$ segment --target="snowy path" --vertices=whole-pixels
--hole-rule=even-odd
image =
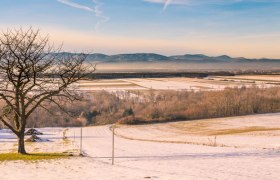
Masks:
[[[162,179],[248,179],[277,179],[279,176],[280,152],[276,150],[263,150],[241,149],[218,147],[199,146],[186,144],[164,143],[130,140],[124,139],[119,137],[115,137],[115,153],[116,157],[115,162],[115,167],[127,171],[126,175],[127,179],[132,179],[138,175],[144,175],[141,177],[152,177]],[[111,162],[111,145],[112,133],[107,125],[106,126],[94,127],[83,128],[84,135],[83,148],[85,153],[92,159],[109,165]]]

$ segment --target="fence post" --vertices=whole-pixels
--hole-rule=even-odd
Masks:
[[[81,126],[80,137],[80,155],[83,155],[82,148],[83,132],[83,130]]]
[[[114,165],[114,159],[115,158],[114,155],[115,157],[114,152],[115,146],[114,148],[115,144],[114,140],[115,132],[114,134],[115,128],[115,124],[114,124],[110,127],[112,127],[112,165]]]

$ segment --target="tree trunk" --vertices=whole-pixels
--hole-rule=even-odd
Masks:
[[[25,148],[24,133],[25,132],[21,133],[20,134],[18,137],[18,153],[23,154],[27,154]]]

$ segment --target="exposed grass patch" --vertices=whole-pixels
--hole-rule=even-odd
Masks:
[[[212,135],[212,133],[216,131],[214,127],[213,129],[213,125],[225,126],[224,125],[224,123],[216,120],[209,119],[207,120],[202,120],[190,121],[182,122],[171,124],[170,125],[175,128],[182,131],[182,133],[196,134],[199,135]]]
[[[28,161],[48,160],[54,159],[69,158],[70,156],[69,154],[57,153],[37,153],[25,155],[20,154],[16,153],[3,153],[5,154],[0,154],[0,162],[5,161],[15,161],[19,160]]]
[[[280,128],[274,128],[258,127],[245,127],[247,128],[226,129],[218,130],[218,131],[211,134],[212,135],[228,135],[235,134],[246,133],[253,132],[270,131],[275,131],[280,130]]]
[[[171,127],[173,127],[182,131],[182,133],[192,134],[208,136],[212,136],[229,135],[254,132],[277,131],[280,130],[280,128],[278,127],[270,127],[258,126],[238,127],[231,127],[224,121],[217,119],[216,120],[208,119],[209,120],[204,120],[190,121],[171,124]],[[228,121],[232,118],[227,118]]]

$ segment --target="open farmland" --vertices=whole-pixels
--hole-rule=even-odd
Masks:
[[[119,125],[115,130],[116,134],[115,139],[115,165],[111,165],[111,161],[112,133],[109,126],[101,126],[87,127],[83,129],[83,151],[86,157],[75,157],[64,159],[38,161],[34,162],[20,161],[8,161],[0,163],[1,173],[1,179],[29,179],[33,178],[40,179],[100,179],[104,180],[117,179],[174,179],[178,180],[193,179],[278,179],[280,158],[279,153],[280,148],[279,139],[280,125],[279,121],[280,113],[272,114],[192,121],[187,121],[175,123],[134,126],[129,126]],[[66,133],[67,139],[63,139],[63,128],[46,128],[40,129],[45,135],[40,135],[41,138],[51,140],[47,142],[29,143],[27,145],[29,152],[78,152],[80,142],[79,141],[80,129],[76,128],[72,128]],[[1,153],[14,152],[16,141],[16,137],[6,130],[0,130],[0,149]]]
[[[279,119],[280,114],[266,114],[262,115],[240,116],[235,117],[211,119],[188,121],[166,123],[164,124],[144,125],[132,126],[120,126],[116,132],[119,136],[130,139],[134,139],[148,141],[192,144],[225,147],[246,148],[269,149],[280,149],[280,144],[279,140],[280,134],[280,123]]]
[[[275,84],[280,85],[280,75],[240,75],[238,76],[221,76],[213,77],[213,80],[226,81],[234,82],[245,83],[253,83],[266,85],[267,84]]]
[[[106,80],[107,79],[99,80],[84,80],[76,84],[77,88],[81,91],[99,91],[103,90],[107,91],[130,90],[192,90],[196,91],[199,90],[222,90],[226,88],[230,88],[246,86],[248,87],[252,86],[256,86],[265,88],[280,85],[280,75],[253,75],[251,76],[215,76],[204,78],[188,78],[184,77],[180,78],[130,78],[126,79]]]

